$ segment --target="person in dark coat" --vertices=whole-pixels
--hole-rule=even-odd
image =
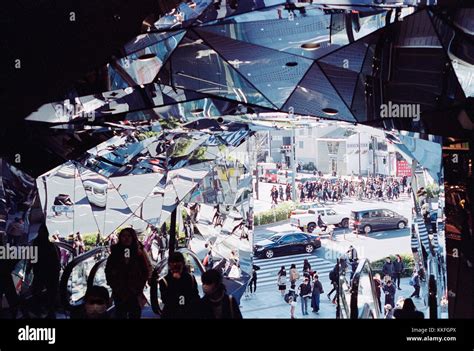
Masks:
[[[396,285],[399,291],[400,289],[401,291],[400,285],[401,275],[405,269],[404,264],[400,255],[398,253],[396,256],[396,259],[393,263],[393,267],[394,271],[393,273],[394,281],[394,285]]]
[[[312,294],[311,298],[312,302],[311,301],[312,310],[313,312],[318,313],[320,308],[320,294],[324,293],[323,287],[321,283],[317,274],[316,273],[313,277],[314,281],[312,289]]]
[[[49,233],[45,224],[42,224],[39,229],[37,237],[32,244],[38,248],[38,253],[37,262],[32,267],[34,276],[32,288],[33,296],[35,303],[35,314],[41,314],[42,305],[40,297],[44,289],[46,288],[46,300],[47,318],[55,318],[56,298],[58,291],[60,268],[60,260],[58,251],[53,243],[49,239]]]
[[[385,305],[389,304],[390,305],[391,305],[393,309],[395,306],[395,298],[396,290],[394,285],[393,285],[391,280],[388,280],[386,284],[383,286],[383,290],[385,294]]]
[[[421,311],[417,311],[412,299],[410,298],[406,298],[403,303],[403,307],[400,309],[396,309],[394,312],[394,317],[397,319],[424,319],[424,315]]]
[[[168,259],[169,272],[165,277],[159,280],[159,285],[162,301],[164,305],[161,318],[166,319],[177,319],[196,318],[198,312],[200,299],[196,280],[194,276],[187,271],[183,254],[179,252],[174,252]]]
[[[201,300],[200,307],[200,317],[206,319],[242,319],[242,315],[238,303],[232,296],[227,294],[225,286],[223,282],[222,274],[218,270],[212,269],[203,273],[202,278],[201,276],[203,290],[205,295]]]
[[[420,298],[420,286],[421,288],[420,282],[420,278],[418,273],[415,269],[411,278],[410,286],[411,285],[412,285],[414,289],[414,291],[411,295],[410,298],[413,297]]]
[[[257,284],[257,272],[260,268],[259,266],[255,265],[253,265],[252,270],[252,274],[249,284],[250,293],[252,293],[256,292]]]
[[[385,262],[382,268],[383,277],[386,284],[388,281],[393,279],[394,270],[394,267],[390,257],[387,257]]]
[[[112,246],[105,269],[105,273],[108,285],[112,288],[112,295],[116,309],[116,317],[120,319],[139,319],[141,316],[141,310],[146,300],[143,292],[145,285],[151,274],[151,266],[148,257],[142,247],[137,238],[135,230],[131,228],[125,228],[120,231],[117,245]]]

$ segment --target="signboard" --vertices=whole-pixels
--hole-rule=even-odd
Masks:
[[[412,176],[411,171],[411,166],[407,161],[403,160],[399,161],[397,161],[396,166],[396,173],[397,177],[408,176]]]

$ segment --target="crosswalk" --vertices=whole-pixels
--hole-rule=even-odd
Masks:
[[[254,264],[261,268],[257,271],[257,285],[260,287],[269,286],[273,285],[277,289],[277,275],[281,267],[284,266],[287,272],[287,277],[289,277],[289,272],[291,264],[295,264],[297,269],[302,277],[303,265],[304,259],[308,259],[309,262],[313,271],[317,271],[320,279],[325,281],[328,280],[329,273],[336,263],[332,262],[311,254],[303,253],[305,254],[300,254],[288,256],[277,257],[270,259],[258,259],[254,258]]]

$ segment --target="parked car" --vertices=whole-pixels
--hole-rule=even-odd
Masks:
[[[408,219],[405,217],[391,210],[385,209],[370,209],[366,210],[351,211],[351,217],[350,224],[354,232],[360,233],[369,233],[373,231],[376,231],[392,229],[403,229],[407,227],[408,223]]]
[[[312,252],[321,246],[320,236],[308,234],[301,232],[291,231],[276,234],[267,239],[257,242],[254,247],[254,257],[271,258],[277,255],[286,255],[299,252],[313,253]]]
[[[279,172],[275,169],[269,169],[265,171],[264,177],[264,181],[270,183],[277,183],[277,172]]]
[[[297,205],[296,209],[295,209],[291,211],[291,215],[304,214],[308,213],[308,211],[312,209],[321,208],[322,206],[321,204],[317,203],[303,203],[305,204],[301,204]]]
[[[349,227],[349,216],[337,213],[337,212],[330,208],[318,208],[316,209],[310,209],[307,214],[298,214],[290,216],[290,223],[304,231],[311,233],[317,226],[318,216],[320,215],[323,222],[327,225],[332,225],[339,226],[343,228]]]

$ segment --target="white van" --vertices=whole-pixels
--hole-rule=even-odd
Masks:
[[[107,194],[108,182],[100,180],[87,180],[83,182],[83,183],[86,194],[88,198],[89,202],[99,207],[106,207],[107,199]]]

